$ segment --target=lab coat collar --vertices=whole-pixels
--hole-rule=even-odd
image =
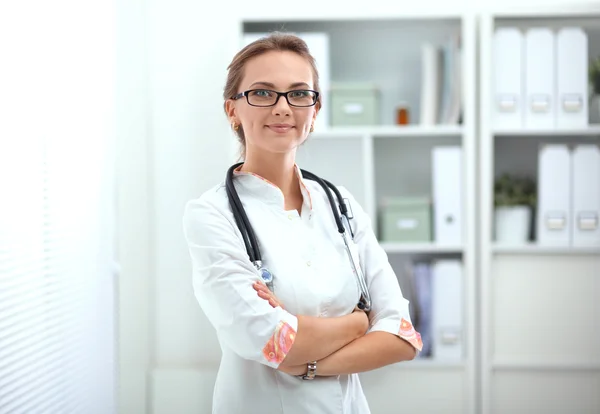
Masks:
[[[234,171],[235,182],[237,183],[238,191],[242,191],[254,195],[262,201],[268,204],[284,209],[284,197],[282,191],[274,184],[265,178],[255,173],[239,171],[242,165]],[[313,205],[311,195],[302,174],[301,170],[297,164],[294,164],[295,171],[299,179],[301,192],[303,196],[303,209],[306,208],[313,212]]]

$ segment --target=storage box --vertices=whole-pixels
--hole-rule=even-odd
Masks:
[[[379,122],[379,93],[377,89],[373,84],[367,83],[337,83],[332,85],[330,92],[331,126],[377,125]]]
[[[381,242],[432,242],[432,205],[430,197],[399,197],[397,198],[388,198],[381,204],[380,237]]]

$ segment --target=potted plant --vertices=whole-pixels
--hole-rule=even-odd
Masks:
[[[494,230],[496,242],[504,244],[523,244],[528,242],[530,238],[533,221],[532,220],[535,209],[536,201],[536,189],[535,182],[531,178],[506,173],[496,179],[494,185]]]
[[[590,119],[592,123],[600,123],[600,56],[596,57],[598,58],[592,60],[589,67],[589,76],[590,98]]]

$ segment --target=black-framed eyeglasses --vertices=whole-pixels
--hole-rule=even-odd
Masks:
[[[249,105],[259,107],[268,107],[276,105],[282,95],[289,105],[295,107],[310,107],[316,104],[319,94],[317,91],[311,90],[295,90],[284,92],[278,92],[273,90],[263,89],[252,89],[239,93],[231,98],[235,100],[239,99],[245,96]]]

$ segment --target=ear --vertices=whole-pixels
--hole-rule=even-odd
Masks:
[[[234,122],[238,123],[235,101],[231,99],[228,99],[225,103],[225,111],[228,117],[230,123]]]
[[[313,123],[314,123],[319,112],[321,107],[320,102],[319,102],[314,106],[315,110],[312,117]]]

